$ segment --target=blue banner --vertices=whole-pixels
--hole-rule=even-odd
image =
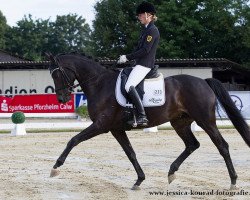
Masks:
[[[82,93],[77,93],[79,94],[75,94],[75,108],[76,108],[83,105],[87,106],[87,100],[86,96]]]
[[[248,91],[229,91],[231,98],[235,104],[235,105],[241,113],[244,118],[246,119],[250,119],[250,92]],[[219,104],[217,108],[216,115],[217,118],[221,118],[220,117],[224,118],[228,118],[228,117],[223,108],[222,108],[220,104]]]

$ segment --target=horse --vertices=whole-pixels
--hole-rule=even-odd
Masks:
[[[199,148],[200,144],[191,130],[191,123],[195,121],[209,136],[223,158],[227,167],[231,182],[230,188],[235,190],[236,186],[237,175],[232,162],[229,151],[229,146],[222,136],[217,127],[215,112],[219,102],[225,110],[229,118],[247,145],[250,147],[250,132],[247,124],[239,111],[231,99],[229,94],[220,81],[213,78],[203,79],[188,75],[177,75],[164,78],[165,88],[165,96],[166,100],[164,104],[158,107],[146,107],[145,111],[148,118],[149,122],[147,127],[153,127],[164,123],[169,122],[173,128],[185,144],[185,149],[171,165],[168,174],[168,180],[169,184],[176,178],[175,173],[187,157],[194,151]],[[95,60],[79,53],[67,53],[55,55],[48,54],[50,61],[49,69],[55,86],[55,92],[60,103],[65,103],[70,100],[72,91],[76,86],[73,82],[77,81],[87,98],[89,116],[93,123],[88,127],[70,139],[62,153],[56,161],[51,171],[50,177],[60,174],[58,168],[63,165],[68,155],[72,149],[80,143],[101,134],[110,132],[121,146],[134,168],[137,174],[137,179],[131,189],[137,190],[145,179],[145,175],[140,165],[137,160],[135,153],[124,128],[124,108],[118,104],[115,95],[115,87],[117,78],[119,74],[119,70],[110,69],[102,65]]]

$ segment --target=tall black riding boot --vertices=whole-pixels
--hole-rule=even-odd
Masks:
[[[128,95],[135,107],[138,113],[137,124],[140,126],[146,126],[148,125],[148,121],[146,115],[142,102],[139,95],[134,86],[131,86],[129,90]]]

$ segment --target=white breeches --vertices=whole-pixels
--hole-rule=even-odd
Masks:
[[[145,77],[150,71],[151,69],[140,65],[136,65],[131,72],[128,78],[127,82],[125,86],[125,89],[128,93],[131,86],[132,86],[136,87]]]

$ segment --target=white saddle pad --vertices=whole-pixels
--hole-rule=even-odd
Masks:
[[[156,78],[149,79],[145,79],[144,82],[144,87],[145,95],[144,93],[142,102],[145,108],[146,107],[151,107],[162,106],[165,102],[165,89],[164,78],[161,72],[160,75],[160,76]],[[115,92],[117,101],[122,107],[130,106],[132,105],[128,105],[126,100],[122,93],[121,92],[121,73],[120,73],[117,79]]]

